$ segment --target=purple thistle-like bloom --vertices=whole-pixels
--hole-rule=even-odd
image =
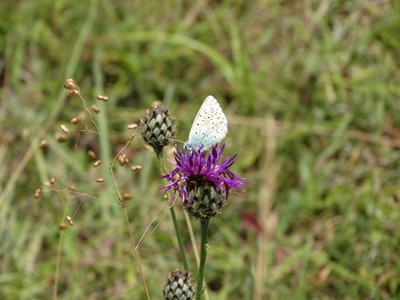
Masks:
[[[181,197],[183,204],[192,202],[198,200],[199,196],[202,197],[209,191],[210,198],[213,198],[213,195],[220,195],[227,199],[230,190],[238,191],[242,191],[245,184],[245,179],[238,176],[229,169],[233,164],[237,154],[232,157],[225,157],[219,164],[225,145],[218,149],[218,145],[214,145],[209,153],[201,148],[190,152],[180,151],[177,147],[174,155],[175,159],[174,166],[174,170],[164,176],[171,183],[164,187],[164,189],[173,191],[172,201],[175,201],[177,194]],[[202,189],[199,192],[199,187]]]

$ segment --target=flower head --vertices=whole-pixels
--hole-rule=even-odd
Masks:
[[[229,169],[233,165],[236,154],[232,157],[226,157],[220,162],[224,150],[224,146],[218,149],[218,145],[214,145],[208,153],[202,148],[188,152],[180,151],[176,148],[175,155],[174,170],[164,176],[171,183],[164,187],[167,190],[173,190],[173,195],[172,200],[173,202],[178,194],[181,198],[183,203],[188,212],[193,216],[197,218],[209,218],[215,216],[226,203],[230,190],[242,191],[244,186],[245,179],[240,177]]]

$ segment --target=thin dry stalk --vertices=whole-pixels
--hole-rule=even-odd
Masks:
[[[254,300],[260,300],[264,299],[264,285],[266,278],[267,268],[266,270],[267,262],[267,245],[269,238],[276,227],[276,219],[271,212],[276,185],[276,177],[277,165],[275,156],[276,146],[276,127],[275,120],[271,118],[266,118],[264,124],[264,130],[263,134],[264,138],[264,162],[263,167],[264,177],[264,181],[259,193],[258,210],[258,220],[261,229],[258,236],[258,250],[255,268],[255,289]]]

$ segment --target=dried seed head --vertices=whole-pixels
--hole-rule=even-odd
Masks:
[[[70,226],[73,226],[74,222],[70,216],[66,216],[66,220],[67,220]]]
[[[82,120],[76,117],[72,119],[71,120],[71,124],[76,125],[80,123],[81,121]]]
[[[127,125],[127,128],[130,129],[136,129],[138,126],[138,124],[134,123]]]
[[[92,166],[96,167],[100,165],[101,164],[101,160],[98,160],[92,164],[94,165]]]
[[[76,192],[76,186],[73,184],[72,184],[68,186],[68,190],[71,192]]]
[[[125,154],[121,154],[118,156],[118,160],[121,166],[126,165],[124,164],[129,164],[129,160],[128,158]]]
[[[42,149],[46,149],[48,145],[48,144],[46,140],[42,140],[39,145],[40,148]]]
[[[59,229],[61,230],[65,230],[67,227],[68,226],[64,223],[60,223],[59,225]]]
[[[104,181],[104,178],[98,178],[97,177],[96,182],[101,183],[105,182]]]
[[[95,158],[96,160],[97,155],[96,154],[93,150],[89,150],[88,149],[87,154],[89,158],[94,160]]]
[[[93,112],[98,113],[100,112],[100,108],[96,105],[92,105],[91,108],[93,111]]]
[[[120,196],[122,196],[122,199],[120,199],[124,202],[129,200],[133,198],[132,197],[130,193],[124,193]]]
[[[62,143],[67,141],[68,140],[68,136],[60,134],[61,133],[56,133],[55,138],[58,142]]]
[[[53,185],[55,183],[56,179],[56,175],[52,175],[52,177],[50,179],[50,184]]]
[[[70,132],[66,125],[62,124],[63,125],[60,125],[61,130],[66,134],[70,134],[68,133]]]
[[[109,99],[107,96],[100,95],[97,95],[96,98],[98,100],[106,102],[110,100]]]
[[[169,110],[160,105],[155,105],[149,110],[143,119],[141,119],[141,131],[144,141],[153,148],[156,153],[161,153],[163,147],[169,144],[171,140],[175,136],[176,132],[175,120],[171,118]]]
[[[143,167],[139,165],[135,165],[131,167],[131,171],[135,172],[136,171],[140,171],[142,168]]]
[[[69,94],[70,96],[74,96],[75,97],[80,95],[80,94],[79,90],[69,90]]]
[[[167,282],[166,282],[164,287],[163,292],[164,299],[169,300],[177,300],[182,299],[189,300],[194,299],[195,291],[193,286],[191,282],[190,273],[184,270],[178,270],[173,271],[168,274]]]
[[[39,188],[35,190],[34,195],[35,199],[38,199],[39,198],[41,193],[41,189]]]
[[[67,79],[65,85],[64,83],[64,88],[68,90],[77,90],[78,88],[74,79]]]

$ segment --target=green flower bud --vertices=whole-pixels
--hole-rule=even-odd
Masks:
[[[152,146],[156,153],[160,153],[164,147],[170,143],[171,139],[175,137],[176,131],[175,120],[171,118],[169,110],[160,105],[155,105],[149,110],[147,112],[145,116],[141,121],[141,132],[144,140],[148,145]]]
[[[168,278],[163,290],[164,299],[169,300],[189,300],[194,299],[195,292],[191,282],[190,273],[186,271],[177,269],[177,270],[173,271],[169,273]]]

